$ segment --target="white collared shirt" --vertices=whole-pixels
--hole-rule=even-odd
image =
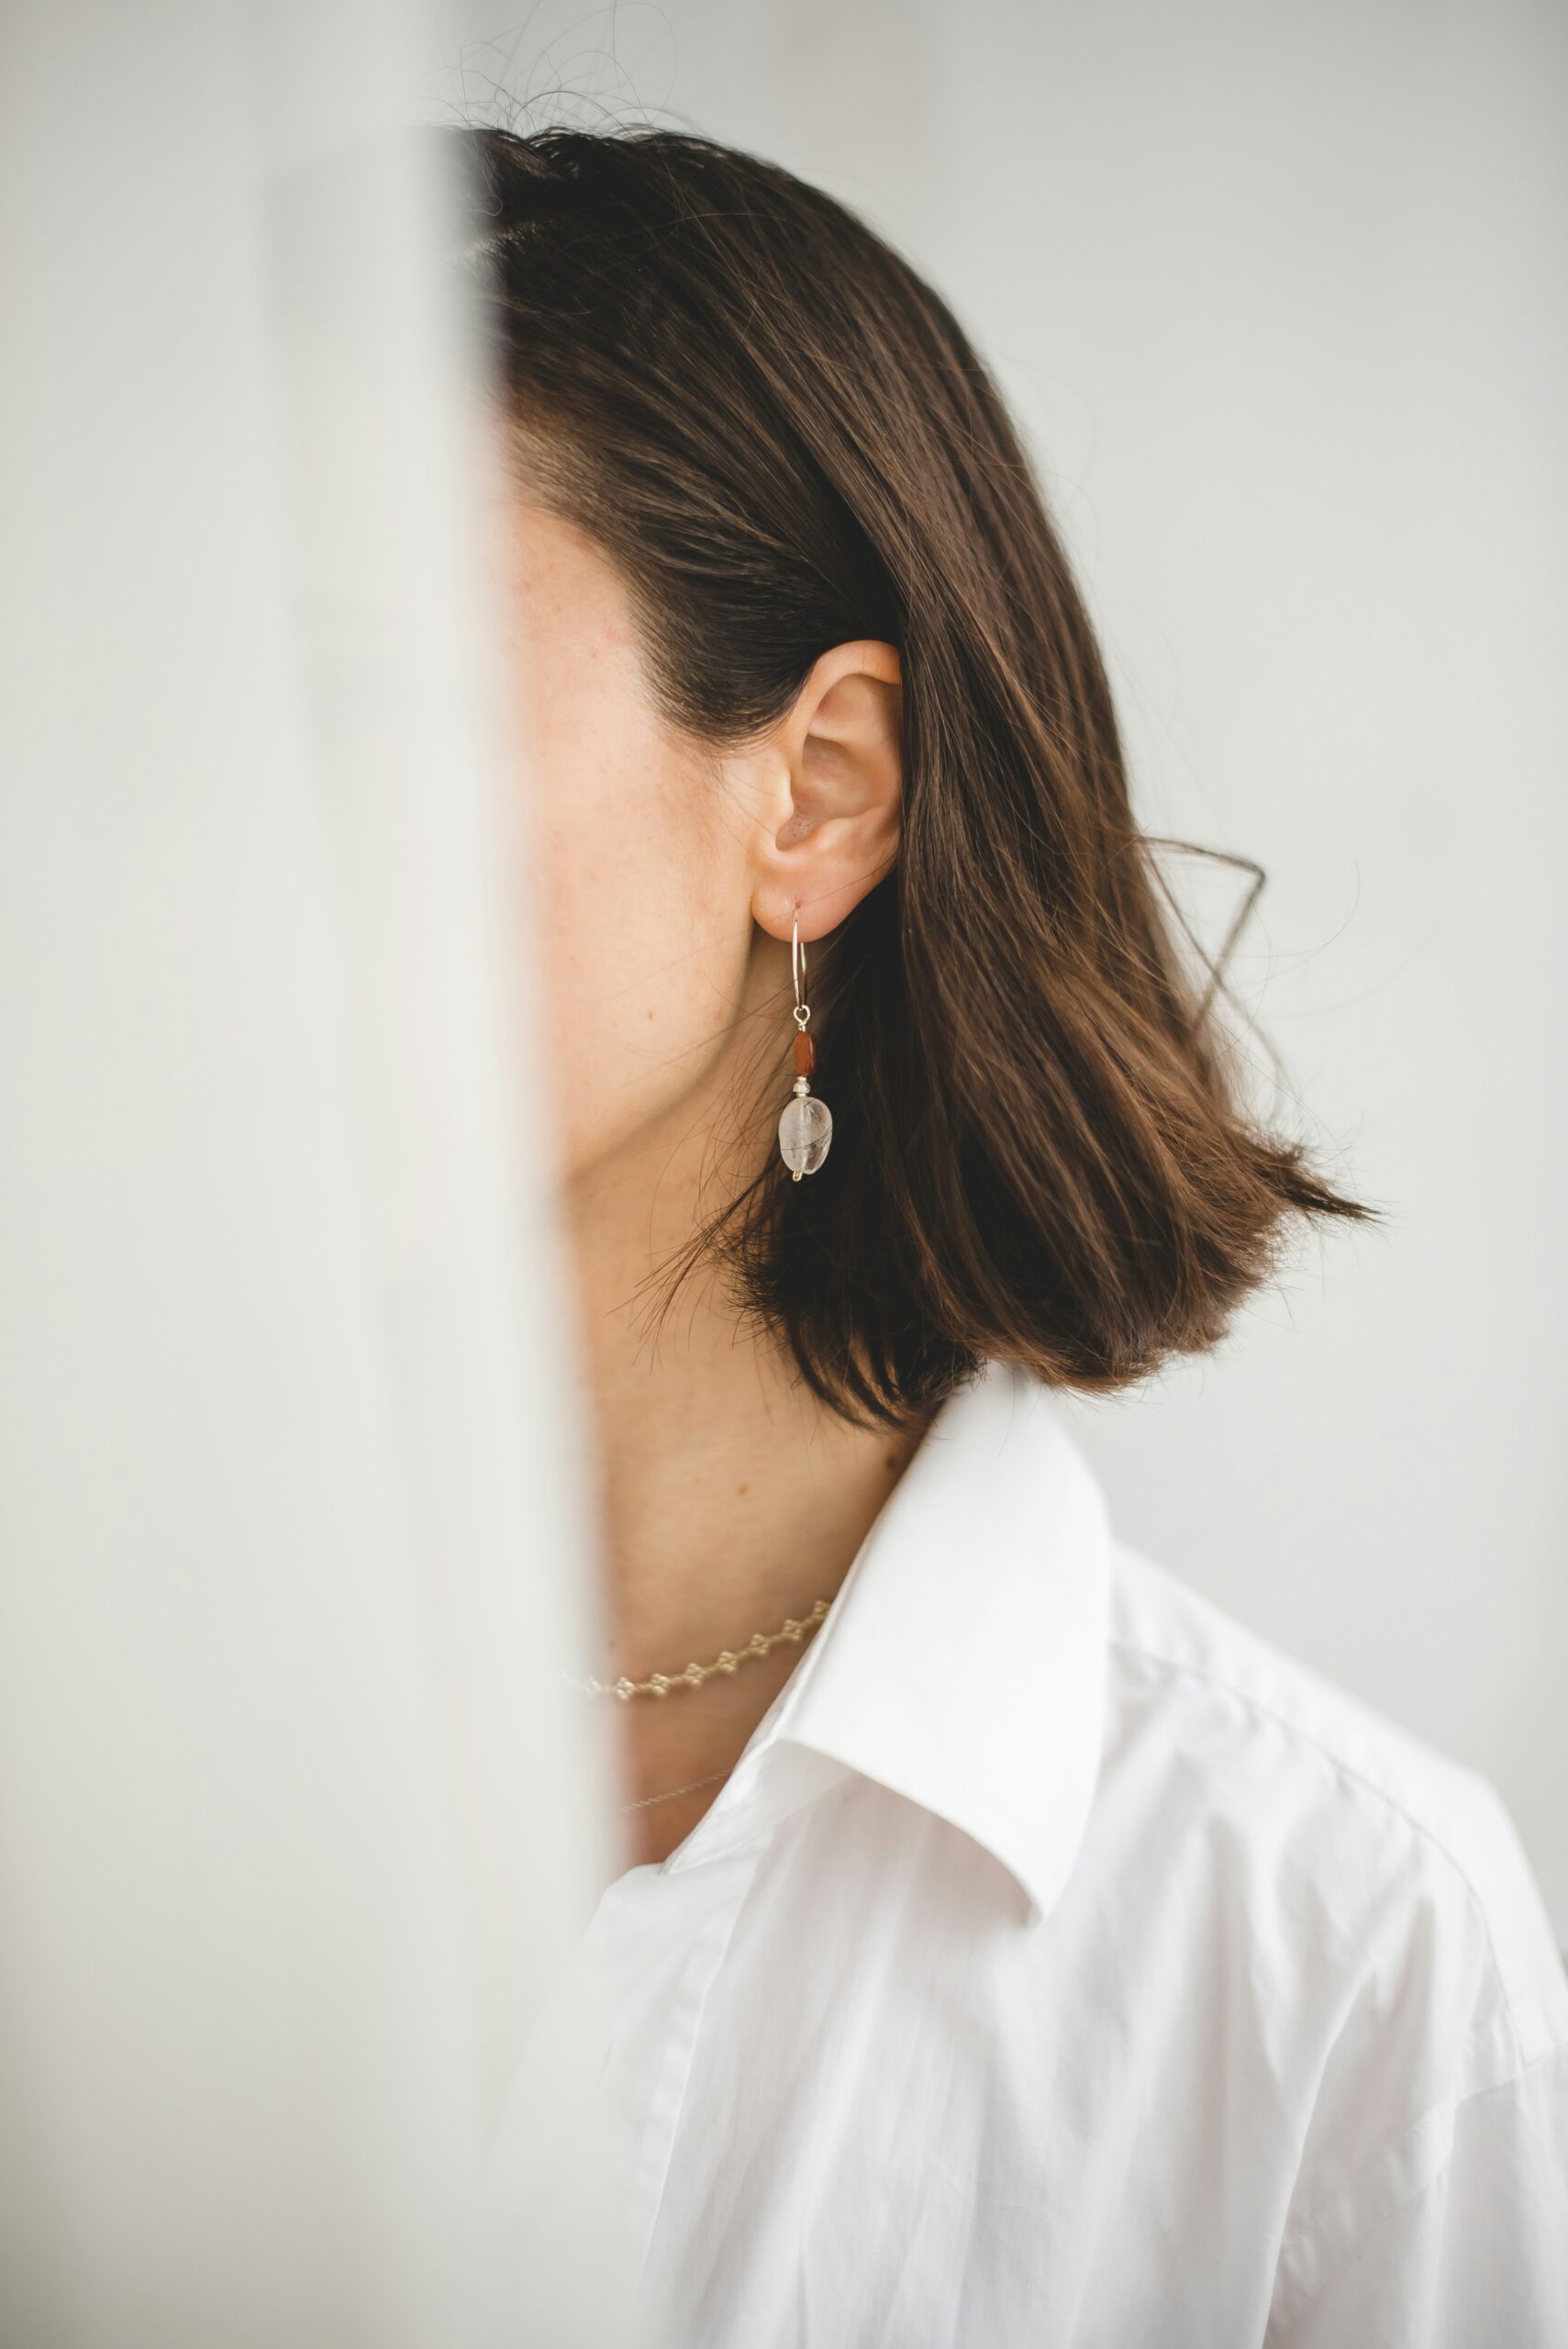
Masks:
[[[866,1540],[827,1618],[706,1815],[665,1862],[634,1866],[603,1893],[586,1941],[612,2015],[611,2077],[625,2117],[639,2288],[673,2349],[1568,2349],[1568,1985],[1526,1861],[1493,1789],[1287,1659],[1113,1537],[1098,1486],[1043,1386],[995,1364],[944,1407]]]

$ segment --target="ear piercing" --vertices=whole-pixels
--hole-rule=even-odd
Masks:
[[[797,1030],[793,1041],[793,1062],[796,1072],[791,1097],[781,1115],[778,1130],[780,1151],[795,1181],[819,1169],[828,1154],[832,1134],[832,1116],[826,1104],[812,1093],[809,1081],[816,1065],[816,1042],[807,1030],[811,1014],[806,1000],[806,954],[800,938],[796,908],[792,932],[792,976],[795,997],[792,1017]]]

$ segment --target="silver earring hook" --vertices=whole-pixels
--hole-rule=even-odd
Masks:
[[[795,998],[794,1017],[798,1027],[804,1031],[810,1016],[806,1001],[806,952],[798,931],[798,908],[793,917],[792,940],[792,978]]]

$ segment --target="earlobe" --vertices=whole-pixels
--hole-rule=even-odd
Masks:
[[[771,746],[783,766],[787,804],[781,818],[756,844],[753,918],[770,935],[787,941],[797,919],[802,939],[819,939],[837,926],[892,868],[896,857],[903,787],[901,679],[898,653],[888,644],[868,640],[837,646],[817,660]]]

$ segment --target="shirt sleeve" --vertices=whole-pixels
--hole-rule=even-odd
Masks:
[[[1563,2349],[1568,2343],[1568,2050],[1558,2048],[1510,2081],[1475,2094],[1447,2113],[1429,2116],[1414,2133],[1442,2141],[1438,2147],[1393,2146],[1381,2167],[1396,2175],[1405,2155],[1410,2175],[1426,2180],[1391,2208],[1359,2241],[1351,2223],[1351,2246],[1304,2294],[1296,2277],[1284,2279],[1265,2338],[1271,2349]]]
[[[1568,2349],[1568,1976],[1512,1821],[1489,1782],[1466,1776],[1450,1833],[1397,1879],[1385,1905],[1382,1938],[1368,1936],[1361,1978],[1348,1985],[1345,2022],[1325,2066],[1281,2247],[1265,2349]]]

